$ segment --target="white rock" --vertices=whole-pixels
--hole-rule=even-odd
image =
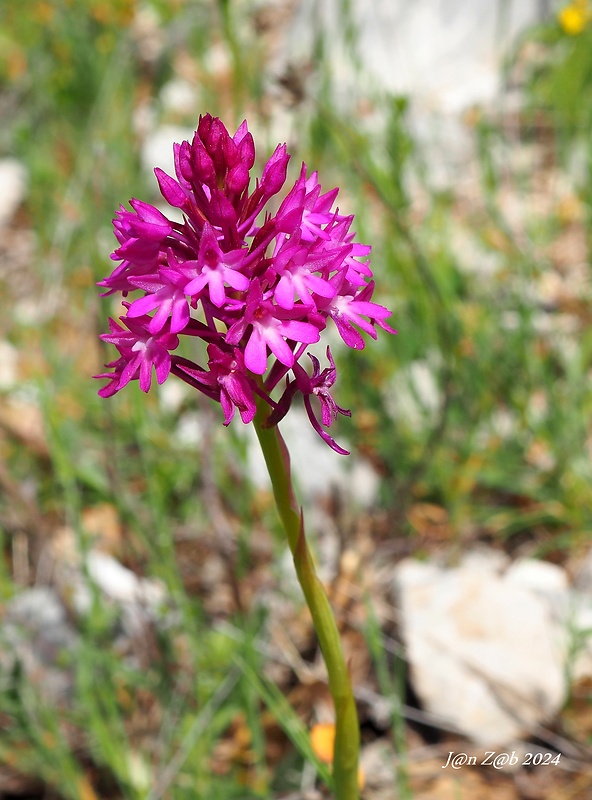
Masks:
[[[370,505],[374,500],[378,491],[378,477],[368,462],[357,455],[352,463],[345,457],[335,452],[315,433],[305,412],[301,408],[293,407],[279,425],[290,454],[291,466],[295,484],[301,500],[309,499],[328,494],[332,487],[337,487],[359,504],[365,506]],[[249,476],[255,485],[265,488],[270,488],[269,478],[261,450],[253,426],[242,426],[248,441],[248,458]],[[330,430],[341,446],[350,449],[347,441],[336,431]]]
[[[141,162],[147,173],[152,174],[154,167],[158,166],[170,175],[175,176],[174,162],[173,143],[180,143],[185,140],[192,140],[194,132],[189,128],[171,125],[165,125],[157,128],[147,135],[143,143],[141,153]]]
[[[178,413],[183,405],[191,395],[190,387],[182,381],[178,380],[173,381],[169,380],[158,386],[157,390],[159,399],[159,404],[164,412],[174,414]]]
[[[204,414],[199,411],[186,411],[180,417],[174,434],[175,438],[179,445],[185,448],[197,448],[203,440],[204,436],[204,426],[207,422],[204,418]]]
[[[463,569],[473,571],[482,571],[492,575],[501,575],[508,565],[509,559],[507,555],[500,551],[489,548],[478,548],[463,555],[461,563]]]
[[[510,3],[503,12],[499,4],[486,0],[474,0],[470,4],[460,0],[418,0],[411,4],[402,0],[355,0],[350,5],[359,38],[358,50],[361,67],[371,79],[374,86],[380,86],[396,94],[410,94],[425,107],[455,113],[473,103],[483,103],[495,98],[502,85],[502,60],[509,44],[524,27],[541,20],[540,0],[523,0],[519,3]],[[312,0],[300,0],[300,13],[290,32],[289,52],[302,52],[321,26],[328,34],[328,57],[333,64],[341,67],[340,73],[346,82],[354,81],[357,64],[349,57],[343,42],[343,12],[339,0],[329,0],[319,5]]]
[[[513,585],[532,590],[546,596],[568,595],[569,587],[569,579],[564,569],[551,563],[529,558],[524,558],[516,561],[509,567],[504,578]]]
[[[157,581],[139,577],[111,556],[97,550],[91,550],[86,556],[86,575],[81,571],[80,564],[59,565],[54,574],[58,585],[68,592],[77,613],[83,615],[88,614],[93,604],[93,589],[89,579],[101,594],[104,601],[120,611],[124,637],[132,637],[142,633],[147,623],[157,620],[163,622],[167,613],[166,605],[167,597],[164,587]]]
[[[178,114],[185,115],[194,114],[197,120],[198,98],[196,88],[187,81],[180,78],[176,78],[166,83],[162,88],[160,94],[160,99],[166,111]]]
[[[332,99],[342,112],[355,110],[356,100],[386,91],[395,96],[411,97],[410,118],[415,139],[424,145],[422,159],[428,163],[431,186],[458,185],[466,170],[460,170],[474,151],[472,136],[462,120],[462,112],[476,104],[487,104],[499,98],[503,88],[504,60],[512,44],[525,27],[540,21],[545,14],[540,0],[503,3],[486,0],[416,0],[412,3],[401,0],[353,0],[348,4],[351,24],[357,36],[354,48],[346,42],[343,5],[339,0],[299,0],[286,35],[277,48],[273,72],[284,75],[290,65],[308,63],[316,37],[322,32],[326,46],[324,56],[335,79],[332,86]],[[374,135],[384,127],[384,103],[376,102],[377,111],[360,119]]]
[[[522,558],[511,564],[504,576],[506,581],[514,586],[521,587],[535,594],[546,603],[549,614],[559,627],[561,640],[567,653],[572,646],[573,636],[577,634],[573,623],[574,611],[574,601],[573,594],[570,588],[568,574],[564,569],[557,565],[531,558]]]
[[[385,394],[385,399],[389,412],[394,419],[402,419],[414,430],[420,430],[426,425],[426,419],[432,419],[441,404],[441,395],[437,382],[435,371],[435,365],[423,360],[415,360],[407,368],[397,371],[390,381]]]
[[[165,592],[163,587],[156,581],[140,578],[133,572],[122,565],[110,555],[95,550],[90,552],[87,557],[87,568],[90,577],[107,597],[119,603],[140,603],[156,609],[165,599]]]
[[[0,340],[0,391],[12,389],[17,384],[18,378],[18,364],[19,358],[17,349],[6,340]]]
[[[569,671],[571,678],[575,682],[592,678],[592,599],[590,595],[574,592],[572,596],[572,602],[568,624],[568,630],[571,637],[571,653],[572,659],[569,665]]]
[[[0,159],[0,187],[2,187],[0,194],[0,227],[6,226],[11,220],[16,211],[25,198],[27,185],[27,171],[24,165],[16,159],[10,158]]]
[[[410,558],[401,561],[397,566],[395,574],[395,582],[396,588],[400,591],[406,589],[420,589],[424,587],[428,589],[439,577],[443,572],[436,564],[428,562],[423,562]]]
[[[466,567],[441,569],[406,560],[397,567],[395,580],[402,613],[402,629],[414,686],[426,710],[439,716],[477,742],[489,745],[502,744],[527,734],[559,711],[566,695],[565,662],[565,647],[560,626],[553,620],[547,601],[530,590],[496,575]]]

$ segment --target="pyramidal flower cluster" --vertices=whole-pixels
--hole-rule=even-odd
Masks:
[[[127,313],[119,321],[109,320],[110,332],[100,338],[116,346],[119,357],[107,365],[109,371],[95,377],[109,379],[98,394],[108,398],[136,379],[144,392],[149,391],[154,373],[160,385],[172,374],[221,404],[227,426],[237,410],[245,424],[256,414],[256,395],[269,405],[268,425],[276,424],[287,412],[295,395],[300,392],[314,430],[337,452],[347,454],[326,431],[338,414],[351,415],[334,401],[330,391],[336,379],[335,363],[327,346],[328,366],[323,369],[317,358],[309,353],[311,373],[300,363],[309,345],[317,342],[331,320],[345,343],[356,350],[365,347],[360,330],[376,338],[376,326],[395,334],[385,321],[391,312],[372,301],[374,285],[367,257],[371,247],[354,242],[353,216],[344,216],[333,208],[338,189],[323,193],[316,172],[309,174],[304,163],[300,175],[274,213],[267,210],[268,203],[285,185],[289,156],[284,145],[278,145],[253,187],[249,174],[255,162],[255,145],[245,121],[232,137],[218,118],[202,115],[192,141],[174,145],[175,179],[157,167],[155,173],[164,201],[181,212],[183,222],[172,221],[154,206],[132,198],[130,211],[121,206],[113,222],[119,245],[110,258],[121,263],[99,285],[105,289],[104,296],[120,293],[125,297],[139,289],[141,297],[122,301]],[[177,352],[182,337],[200,338],[206,345],[207,363],[202,366]],[[276,401],[272,392],[285,378],[285,389]],[[317,397],[317,411],[311,401]]]

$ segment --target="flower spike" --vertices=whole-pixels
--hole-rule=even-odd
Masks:
[[[266,425],[273,426],[287,413],[296,394],[301,394],[312,427],[337,453],[347,454],[326,431],[339,415],[351,416],[334,401],[331,392],[337,374],[330,348],[326,350],[329,366],[322,371],[318,359],[311,353],[312,375],[299,363],[308,345],[319,341],[331,318],[346,346],[361,350],[365,345],[363,333],[375,339],[377,326],[390,333],[396,333],[386,322],[389,309],[372,301],[374,283],[368,258],[371,247],[354,241],[353,216],[344,216],[334,209],[338,188],[323,193],[316,170],[309,174],[306,164],[274,214],[267,209],[268,203],[285,185],[289,157],[284,143],[278,145],[254,183],[250,177],[255,161],[255,145],[245,120],[232,137],[218,117],[201,116],[193,140],[174,145],[175,176],[154,169],[160,192],[167,204],[182,211],[183,222],[172,221],[162,210],[135,198],[130,201],[131,211],[120,206],[113,223],[118,246],[110,257],[119,263],[101,283],[105,295],[142,293],[124,304],[127,313],[100,338],[118,348],[118,358],[106,365],[107,371],[95,377],[108,380],[98,394],[109,398],[135,379],[146,393],[151,388],[153,373],[160,385],[172,374],[221,404],[225,426],[231,423],[237,409],[244,424],[252,422],[256,412],[255,396],[263,398],[271,408]],[[207,344],[207,369],[177,352],[182,337],[200,339]],[[271,394],[285,376],[287,387],[278,401]],[[320,419],[315,412],[312,400],[320,406]]]

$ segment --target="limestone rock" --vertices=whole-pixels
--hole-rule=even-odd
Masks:
[[[0,159],[0,186],[2,186],[2,192],[0,192],[0,227],[7,226],[25,197],[27,184],[27,171],[23,164],[19,161],[13,158]]]
[[[100,591],[103,601],[118,611],[124,640],[131,639],[135,636],[141,635],[146,625],[163,619],[167,605],[167,596],[164,587],[157,581],[139,577],[121,564],[114,557],[96,550],[91,550],[86,557],[86,566],[88,579],[80,569],[60,570],[56,571],[56,580],[63,590],[70,593],[76,613],[83,615],[89,612],[93,601],[93,590],[89,581]]]
[[[553,618],[548,600],[511,578],[481,569],[475,570],[469,565],[448,569],[407,559],[397,566],[395,581],[400,603],[403,634],[414,687],[425,709],[477,742],[489,745],[500,744],[520,738],[554,716],[563,704],[567,689],[565,673],[566,641],[561,625]]]
[[[0,639],[0,681],[8,681],[17,664],[32,684],[39,687],[45,700],[52,702],[60,702],[69,700],[73,680],[72,671],[65,657],[77,647],[78,636],[68,618],[67,613],[56,591],[49,587],[35,587],[21,592],[8,602],[4,611]]]

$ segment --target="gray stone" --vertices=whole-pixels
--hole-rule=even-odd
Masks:
[[[35,587],[24,591],[10,600],[5,609],[2,629],[0,635],[0,680],[4,683],[10,679],[10,675],[18,664],[29,681],[39,689],[44,699],[51,703],[60,702],[68,699],[72,686],[72,671],[68,666],[68,656],[76,648],[78,637],[68,618],[67,612],[55,590],[48,587]]]
[[[576,566],[573,583],[576,589],[583,594],[588,595],[592,600],[592,546],[587,553]]]
[[[120,641],[124,643],[136,636],[141,636],[147,625],[157,621],[162,621],[166,615],[167,597],[164,587],[158,581],[139,577],[110,555],[97,550],[91,550],[86,557],[86,576],[78,565],[69,568],[56,570],[56,580],[64,592],[71,596],[75,611],[82,616],[88,613],[93,601],[93,586],[97,589],[106,605],[116,610],[121,623],[123,637]]]

